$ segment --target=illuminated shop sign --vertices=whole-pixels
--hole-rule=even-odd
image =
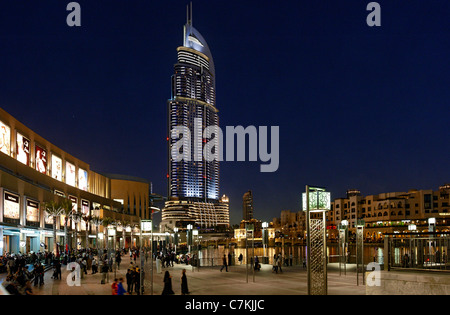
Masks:
[[[51,164],[52,170],[52,177],[57,180],[62,181],[62,159],[54,155],[52,155],[52,166]]]
[[[26,138],[22,135],[19,133],[17,133],[17,139],[16,144],[17,148],[16,157],[18,161],[26,165],[29,165],[30,161],[30,140]]]
[[[11,135],[10,131],[10,127],[6,125],[2,122],[0,120],[0,152],[1,152],[10,156],[11,154],[11,152],[10,147],[11,149],[10,143]]]
[[[85,191],[88,191],[88,175],[87,171],[84,170],[80,168],[78,174],[78,188]]]
[[[72,210],[73,212],[77,212],[78,206],[78,198],[73,196],[69,195],[68,199],[72,202]],[[72,229],[75,229],[76,227],[76,221],[75,223],[72,219],[72,224],[71,222]]]
[[[35,145],[35,166],[36,170],[43,174],[46,174],[47,172],[47,151],[41,147],[37,145]]]
[[[70,185],[75,187],[76,183],[76,166],[68,162],[66,162],[66,184]]]
[[[65,193],[57,190],[54,190],[54,194],[58,196],[66,198],[65,197]]]
[[[82,200],[81,203],[81,210],[83,215],[85,216],[89,216],[90,212],[90,205],[89,201],[85,200]]]
[[[4,192],[4,218],[8,219],[19,220],[20,218],[20,207],[19,205],[20,197],[7,192]]]
[[[78,200],[77,197],[71,196],[69,194],[69,199],[72,203],[72,211],[75,212],[77,211]]]
[[[27,200],[26,216],[26,220],[29,222],[38,222],[40,221],[39,214],[39,203],[31,200]]]

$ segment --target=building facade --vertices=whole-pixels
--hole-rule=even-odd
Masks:
[[[63,216],[55,219],[46,214],[43,204],[52,201],[72,200],[73,211],[81,213],[84,217],[95,216],[102,218],[108,217],[119,222],[130,222],[130,225],[139,226],[140,219],[150,218],[149,201],[149,182],[129,180],[124,184],[118,177],[111,177],[92,171],[89,164],[62,150],[30,129],[0,108],[0,255],[7,253],[25,253],[52,250],[54,242],[62,244],[65,235],[63,231],[65,219]],[[93,246],[96,242],[100,242],[96,227],[88,221],[81,220],[80,222],[68,222],[69,231],[77,231],[78,238],[72,243]],[[116,242],[117,246],[126,246],[135,245],[136,240],[131,238],[132,232],[118,232]],[[127,204],[120,200],[127,200],[123,194],[124,190],[134,199]],[[53,240],[53,223],[56,219],[57,239]],[[100,225],[97,230],[102,234],[104,228]],[[129,207],[130,202],[134,207]]]
[[[357,220],[364,220],[365,226],[365,237],[374,240],[382,238],[383,233],[403,233],[408,231],[410,225],[414,225],[419,232],[429,232],[429,226],[428,221],[431,217],[436,220],[436,225],[435,232],[450,232],[450,184],[440,186],[438,190],[410,190],[407,192],[399,192],[383,193],[378,195],[362,196],[358,190],[348,190],[346,198],[339,198],[332,202],[331,211],[327,211],[327,224],[330,231],[332,230],[344,220],[348,221],[349,232],[355,232]]]
[[[243,220],[248,221],[254,218],[254,214],[253,199],[252,191],[247,191],[243,196]]]
[[[219,159],[213,158],[219,154],[219,138],[217,134],[205,135],[204,130],[212,126],[217,128],[220,124],[216,104],[215,79],[215,70],[213,57],[207,43],[203,37],[192,25],[192,16],[189,12],[187,22],[184,28],[184,39],[183,46],[177,48],[178,61],[174,67],[174,74],[172,78],[172,97],[167,101],[168,107],[168,199],[162,212],[161,231],[168,230],[173,231],[174,227],[184,228],[188,222],[193,223],[201,228],[211,228],[222,225],[229,225],[228,202],[228,198],[220,198],[219,191]],[[181,127],[190,132],[176,133],[172,132]],[[179,154],[180,160],[173,157]]]

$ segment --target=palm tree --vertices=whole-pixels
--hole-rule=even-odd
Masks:
[[[86,227],[86,236],[85,249],[87,250],[89,246],[89,224],[92,220],[92,216],[88,215],[90,216],[84,216],[81,218],[85,221]]]
[[[130,225],[130,221],[126,220],[124,220],[122,221],[123,229],[123,233],[122,231],[123,235],[124,243],[124,247],[125,249],[126,239],[126,228]]]
[[[112,218],[108,217],[104,217],[102,221],[102,224],[106,231],[104,238],[106,241],[106,248],[108,251],[109,253],[109,239],[108,226],[112,224],[115,221]],[[105,249],[105,246],[104,247]]]
[[[99,226],[102,225],[103,220],[99,217],[97,216],[92,216],[91,219],[92,225],[93,223],[96,227],[96,234],[97,236],[96,240],[96,244],[97,254],[99,250],[98,238],[99,230]]]
[[[130,251],[133,247],[133,230],[135,229],[136,225],[135,223],[131,222],[129,226],[130,226],[131,230],[130,248]]]
[[[71,218],[72,218],[73,210],[73,205],[71,200],[69,199],[64,199],[61,203],[62,210],[62,214],[65,218],[64,223],[64,231],[65,239],[64,250],[67,245],[68,243],[68,223]],[[71,250],[73,246],[69,246],[69,250]]]
[[[52,217],[53,221],[53,251],[56,256],[58,253],[56,238],[56,222],[57,220],[61,215],[63,211],[62,205],[54,201],[50,201],[50,202],[45,203],[44,207],[45,211],[49,217]]]
[[[77,236],[78,228],[77,224],[82,221],[82,215],[81,211],[77,211],[72,213],[72,219],[75,223],[75,242],[75,248],[78,249],[78,242]]]
[[[117,219],[115,223],[116,227],[120,227],[118,226],[122,227],[122,240],[123,238],[123,232],[124,234],[123,229],[124,228],[123,221],[121,219]],[[121,247],[120,240],[119,238],[119,248]]]

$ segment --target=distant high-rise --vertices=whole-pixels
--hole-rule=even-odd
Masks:
[[[253,219],[253,210],[254,212],[253,204],[253,200],[252,191],[250,190],[243,195],[243,220],[248,221],[252,219]]]
[[[169,156],[168,167],[168,192],[169,198],[162,212],[162,224],[169,228],[177,226],[182,227],[188,223],[193,223],[201,227],[207,228],[222,225],[229,225],[228,198],[219,198],[219,161],[210,159],[207,151],[205,156],[203,150],[207,141],[215,143],[217,148],[219,139],[215,137],[208,139],[203,138],[203,131],[210,126],[219,126],[218,111],[216,107],[215,78],[215,70],[213,58],[207,43],[203,37],[192,25],[192,6],[188,11],[187,23],[184,27],[183,46],[177,48],[178,61],[174,66],[174,73],[172,77],[172,95],[168,102],[168,151]],[[172,139],[171,131],[180,126],[187,127],[191,134],[190,139]],[[179,140],[191,150],[182,151],[183,158],[180,162],[172,158],[172,151]]]

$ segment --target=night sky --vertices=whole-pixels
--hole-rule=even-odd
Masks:
[[[450,181],[450,133],[449,114],[450,84],[450,1],[378,1],[382,8],[381,27],[369,27],[366,23],[368,0],[252,1],[195,0],[193,24],[206,39],[213,53],[216,69],[217,104],[221,126],[280,126],[280,167],[276,173],[260,173],[260,162],[221,162],[221,194],[227,194],[231,201],[231,223],[238,223],[242,217],[242,194],[253,189],[255,217],[265,221],[280,216],[280,210],[300,211],[301,196],[306,184],[326,186],[334,198],[343,197],[348,188],[358,188],[365,195],[413,189],[435,189]],[[177,47],[182,45],[187,1],[93,0],[78,1],[82,9],[82,27],[70,28],[66,23],[68,0],[1,0],[0,8],[0,106],[34,131],[76,157],[90,164],[92,171],[125,174],[152,180],[154,193],[167,195],[167,106]]]

